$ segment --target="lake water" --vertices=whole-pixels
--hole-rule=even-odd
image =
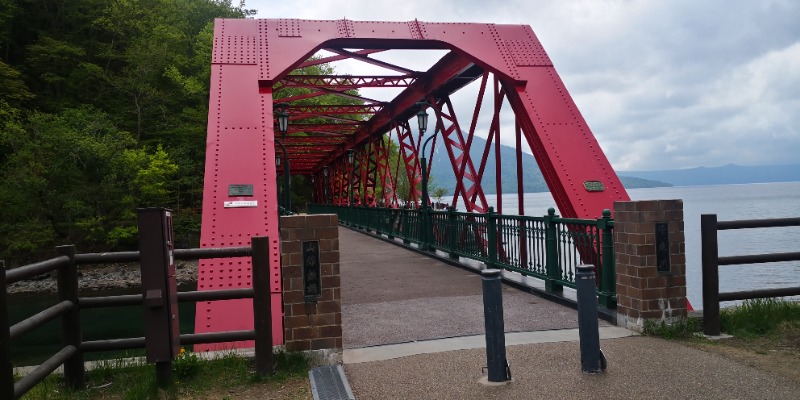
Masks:
[[[682,199],[684,206],[687,272],[687,295],[692,305],[699,310],[702,306],[701,247],[700,224],[700,214],[717,214],[719,221],[730,220],[800,217],[800,182],[780,183],[652,188],[627,190],[632,200],[659,200]],[[800,251],[800,227],[773,228],[720,231],[718,237],[719,255],[723,256]],[[720,292],[766,288],[791,287],[800,286],[800,262],[772,263],[720,267]],[[549,206],[557,209],[550,193],[531,193],[524,196],[525,214],[531,216],[544,216]],[[503,211],[507,214],[517,210],[517,195],[503,194]],[[496,207],[496,195],[487,195],[488,204]]]

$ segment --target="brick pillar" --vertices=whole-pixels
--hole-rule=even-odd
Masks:
[[[284,330],[286,351],[333,349],[338,351],[342,349],[340,278],[338,230],[338,220],[337,215],[298,215],[281,217],[281,230],[282,251],[281,258],[283,286]],[[307,302],[305,298],[303,270],[301,253],[302,243],[307,241],[319,241],[319,250],[321,295],[318,299]]]
[[[617,325],[641,332],[645,320],[672,322],[687,316],[685,243],[682,200],[658,200],[654,201],[614,202],[614,244],[616,259],[617,289]],[[657,243],[657,236],[663,240],[666,236],[669,241]],[[657,235],[656,228],[666,228]],[[657,245],[662,245],[661,252],[657,251]],[[656,264],[661,263],[661,268]]]

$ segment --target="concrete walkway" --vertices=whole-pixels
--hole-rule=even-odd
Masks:
[[[800,383],[741,364],[717,354],[709,353],[664,340],[639,336],[630,331],[600,322],[601,346],[608,360],[606,373],[592,375],[581,373],[576,311],[508,287],[503,290],[508,360],[513,378],[509,385],[485,386],[478,382],[485,375],[486,355],[483,342],[483,315],[480,276],[345,228],[340,228],[344,357],[346,375],[357,399],[729,399],[800,399]]]
[[[483,303],[480,275],[438,261],[426,256],[346,228],[340,228],[343,341],[345,349],[434,339],[484,334]],[[504,285],[503,293],[505,332],[523,332],[577,328],[577,312],[573,309],[553,303],[532,295]]]

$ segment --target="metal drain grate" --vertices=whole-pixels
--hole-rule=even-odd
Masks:
[[[313,369],[309,371],[310,384],[313,396],[315,400],[355,400],[355,399],[343,370],[339,364],[334,366],[324,366]]]

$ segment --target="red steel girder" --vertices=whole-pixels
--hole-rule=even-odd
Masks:
[[[345,136],[288,136],[280,140],[285,140],[284,144],[292,145],[294,146],[299,145],[322,144],[327,144],[331,143],[338,144],[344,141],[348,138]]]
[[[397,87],[408,87],[416,78],[410,75],[396,76],[361,76],[339,75],[335,76],[321,75],[288,75],[281,79],[281,83],[286,86],[310,88],[326,88],[334,90],[344,90],[364,88]]]
[[[297,66],[298,69],[318,65],[324,64],[332,62],[344,60],[350,58],[349,56],[345,55],[338,55],[334,56],[324,57],[308,60]],[[387,50],[385,49],[365,49],[354,52],[355,54],[364,55],[372,54],[382,52]]]
[[[376,204],[375,197],[377,168],[375,156],[375,140],[381,140],[377,138],[364,145],[360,153],[359,162],[360,183],[359,186],[359,205],[366,206],[374,207]]]
[[[297,123],[289,124],[286,134],[290,134],[298,132],[318,132],[320,131],[334,133],[353,133],[362,123],[358,121],[351,121],[353,122],[335,123]]]
[[[416,74],[416,72],[412,70],[383,61],[371,58],[367,55],[349,51],[342,48],[329,48],[326,50],[348,57],[348,58],[357,60],[387,69],[393,70],[401,73],[411,75]]]
[[[387,141],[390,140],[390,136],[376,138],[375,145],[375,149],[376,169],[382,192],[381,199],[384,207],[390,207],[394,208],[398,207],[398,202],[397,195],[394,189],[395,183],[390,165],[389,152],[387,148]]]
[[[402,199],[419,207],[421,197],[421,183],[422,179],[418,155],[421,138],[420,133],[415,141],[414,135],[410,128],[408,121],[401,121],[395,127],[395,131],[397,135],[400,149],[400,155],[403,161],[403,165],[409,184],[409,189],[408,198]]]
[[[380,135],[393,129],[397,121],[405,121],[414,116],[418,109],[417,103],[435,92],[439,96],[448,94],[467,84],[473,80],[474,62],[456,52],[449,52],[428,71],[397,96],[379,112],[367,121],[357,130],[351,143],[358,144],[367,141],[371,136]],[[345,149],[341,150],[330,155],[325,159],[330,161],[343,155]]]
[[[380,105],[291,105],[285,108],[291,118],[303,117],[332,114],[374,114],[379,111],[383,107]]]
[[[276,178],[273,157],[274,119],[272,87],[295,68],[328,61],[305,61],[319,50],[328,48],[339,55],[327,59],[347,58],[356,59],[406,74],[416,72],[368,57],[376,49],[447,49],[452,51],[380,111],[341,113],[363,118],[373,115],[347,142],[328,154],[307,172],[319,172],[323,166],[329,166],[329,176],[324,180],[325,198],[333,199],[346,202],[348,169],[343,153],[346,148],[358,147],[396,127],[396,121],[408,121],[416,110],[415,103],[424,98],[442,99],[487,70],[498,76],[525,139],[533,152],[557,204],[565,217],[594,218],[616,201],[629,199],[627,194],[532,30],[528,26],[466,23],[380,22],[341,20],[320,21],[292,19],[269,20],[219,19],[215,21],[212,58],[207,147],[201,247],[236,246],[241,238],[269,235],[272,285],[275,345],[282,341],[281,291]],[[252,308],[248,301],[227,301],[197,305],[195,333],[252,329]],[[250,285],[248,260],[241,258],[241,271],[213,260],[200,261],[198,290]],[[256,192],[249,208],[229,208],[228,185],[252,182]],[[412,195],[417,192],[419,169],[415,153],[401,158],[412,183]],[[408,130],[402,131],[401,152],[419,151]],[[321,115],[306,114],[330,120],[347,120],[343,115],[329,112]],[[292,115],[294,123],[307,116]],[[498,134],[494,129],[490,138],[496,141]]]
[[[476,173],[469,151],[468,143],[474,134],[474,130],[469,133],[469,141],[465,141],[464,136],[449,97],[446,97],[439,102],[431,102],[437,116],[437,123],[447,151],[452,167],[455,172],[457,185],[455,195],[464,199],[466,211],[485,212],[489,209],[480,181],[481,174]],[[456,206],[457,196],[452,205]]]

